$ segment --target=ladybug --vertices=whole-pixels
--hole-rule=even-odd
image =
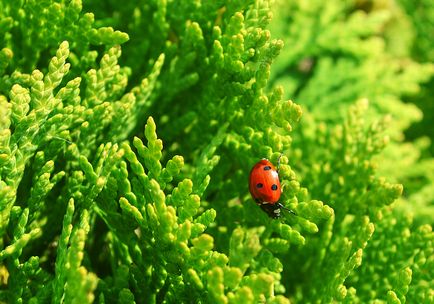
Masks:
[[[293,211],[283,206],[279,201],[282,192],[278,173],[280,162],[280,155],[278,162],[277,170],[270,161],[266,159],[262,159],[254,165],[250,173],[249,182],[249,189],[252,196],[255,201],[261,208],[265,212],[272,218],[278,218],[281,216],[280,209],[284,209],[295,215]]]

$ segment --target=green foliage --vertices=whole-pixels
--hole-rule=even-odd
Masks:
[[[46,1],[3,1],[0,5],[0,287],[1,303],[404,303],[429,303],[433,301],[433,241],[434,161],[430,152],[431,131],[415,131],[414,126],[432,124],[425,112],[434,70],[427,32],[417,16],[430,16],[432,9],[419,13],[409,1],[328,1],[161,1]],[[272,220],[255,205],[248,192],[248,172],[255,162],[266,156],[275,164],[282,153],[279,175],[283,191],[280,203],[296,212],[296,216],[282,210],[282,219]]]

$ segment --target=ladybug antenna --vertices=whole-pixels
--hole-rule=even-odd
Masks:
[[[70,144],[74,144],[72,142],[68,140],[61,137],[55,136],[50,136],[51,139],[56,139],[66,142]]]
[[[282,204],[279,202],[277,204],[279,208],[281,208],[287,211],[295,216],[297,216],[297,214],[292,210],[286,207]]]

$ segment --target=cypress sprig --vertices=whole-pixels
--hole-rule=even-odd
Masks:
[[[0,217],[0,302],[9,303],[315,303],[320,302],[371,303],[432,303],[433,252],[432,211],[434,168],[431,147],[430,82],[434,71],[428,45],[430,26],[420,20],[432,20],[426,0],[420,1],[423,11],[407,0],[392,3],[293,0],[177,1],[160,0],[129,2],[32,0],[0,2]],[[249,171],[260,158],[268,158],[278,169],[282,190],[279,202],[297,215],[281,209],[281,218],[271,219],[256,205],[249,192]]]

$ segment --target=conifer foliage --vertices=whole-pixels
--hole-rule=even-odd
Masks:
[[[391,22],[401,15],[419,31],[421,24],[412,22],[412,15],[374,1],[325,2],[296,0],[202,1],[149,1],[13,0],[0,2],[0,303],[429,303],[433,301],[434,253],[432,225],[434,189],[434,160],[429,153],[430,132],[404,142],[406,129],[422,117],[424,84],[432,78],[434,67],[427,59],[429,48],[417,48],[416,57],[410,37],[393,52],[390,42],[402,24]],[[271,219],[257,207],[247,191],[250,168],[262,157],[280,163],[279,174],[283,191],[280,203],[296,212],[296,216],[283,212],[281,219]],[[417,99],[416,104],[402,101],[410,96]]]

